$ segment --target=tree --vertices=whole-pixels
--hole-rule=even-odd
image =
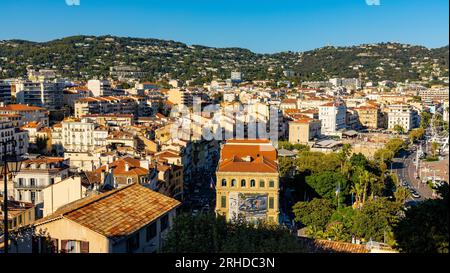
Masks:
[[[393,130],[399,134],[403,134],[405,131],[403,127],[404,126],[402,126],[398,124],[396,124],[393,129]]]
[[[384,198],[376,198],[365,203],[361,210],[357,210],[354,219],[353,229],[352,230],[355,235],[368,241],[371,239],[375,241],[382,242],[386,240],[385,236],[392,230],[395,225],[399,222],[402,210],[402,206],[396,202],[392,202]]]
[[[399,203],[400,204],[404,204],[407,199],[411,196],[411,193],[405,188],[398,186],[397,186],[396,190],[394,193],[395,201]]]
[[[294,159],[287,157],[281,157],[278,159],[279,163],[279,169],[280,177],[284,178],[291,175],[293,171],[296,168],[295,163],[295,159]]]
[[[431,144],[431,148],[433,157],[436,157],[436,154],[439,148],[439,144],[436,142],[432,142]]]
[[[388,149],[384,148],[377,150],[374,155],[374,159],[380,162],[389,163],[391,162],[395,155],[394,152]]]
[[[414,253],[449,253],[449,202],[448,198],[449,188],[447,183],[436,190],[440,194],[441,198],[437,199],[428,199],[409,209],[405,212],[405,216],[399,223],[394,230],[394,234],[398,245],[398,249],[403,252]]]
[[[341,162],[341,173],[345,172],[344,171],[344,165],[347,161],[351,154],[351,149],[352,149],[350,144],[347,143],[343,145],[341,149],[338,153],[338,156]]]
[[[325,154],[320,152],[302,151],[299,155],[296,161],[297,168],[300,172],[304,172],[317,173],[325,171],[333,171],[337,170],[340,166],[340,159],[336,153]]]
[[[422,139],[425,134],[425,129],[423,128],[417,128],[413,130],[412,130],[409,135],[410,141],[411,143],[415,143],[418,140]]]
[[[251,253],[259,252],[261,253],[286,252],[302,252],[303,250],[296,240],[294,235],[290,235],[289,231],[277,225],[270,225],[260,222],[256,224],[247,222],[241,218],[228,223],[222,215],[217,217],[213,214],[200,214],[196,216],[192,216],[187,214],[183,214],[176,217],[172,228],[169,232],[163,244],[163,252],[174,253]]]
[[[316,174],[306,177],[306,182],[311,188],[315,190],[318,195],[323,198],[327,199],[334,204],[337,204],[337,197],[336,192],[338,185],[340,189],[339,196],[339,203],[342,204],[344,203],[349,193],[349,187],[346,178],[342,174],[337,172],[326,171],[321,173]]]
[[[317,229],[323,231],[325,228],[334,212],[334,206],[329,200],[325,199],[320,199],[316,198],[309,202],[300,202],[296,203],[293,207],[293,211],[295,215],[295,220],[300,222],[305,225],[311,228]]]
[[[426,129],[428,127],[429,127],[432,116],[431,113],[424,111],[420,114],[421,119],[420,123],[420,127]]]

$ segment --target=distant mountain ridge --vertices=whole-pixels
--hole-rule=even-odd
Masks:
[[[14,39],[0,42],[0,78],[20,77],[26,75],[26,67],[31,64],[35,69],[44,68],[58,70],[61,76],[84,80],[94,77],[107,77],[111,66],[131,65],[146,73],[145,80],[171,79],[194,80],[192,84],[201,84],[216,78],[226,79],[230,77],[230,71],[243,71],[246,80],[283,80],[304,81],[325,80],[331,77],[358,77],[366,81],[392,80],[396,81],[430,79],[438,81],[440,77],[448,77],[449,57],[449,46],[434,49],[395,43],[364,44],[359,46],[339,47],[328,46],[305,52],[283,52],[271,54],[259,54],[243,48],[217,48],[198,45],[189,46],[180,42],[166,40],[109,36],[88,36],[80,35],[44,42],[34,42]],[[295,76],[288,78],[282,73],[287,70],[295,71]]]

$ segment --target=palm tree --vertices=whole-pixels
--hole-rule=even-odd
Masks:
[[[410,197],[411,193],[406,189],[402,187],[397,187],[397,189],[394,193],[395,201],[401,204],[405,204],[403,203]]]

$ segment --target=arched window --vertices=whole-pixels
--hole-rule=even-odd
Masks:
[[[222,179],[221,184],[222,187],[226,187],[227,185],[227,180],[226,179]]]
[[[236,186],[236,179],[232,179],[231,181],[231,185],[232,187]]]
[[[256,182],[253,178],[250,182],[250,187],[255,187],[256,186]]]
[[[246,187],[246,181],[247,180],[243,179],[241,181],[241,187]]]
[[[132,178],[128,178],[127,180],[128,184],[131,184],[132,182]]]

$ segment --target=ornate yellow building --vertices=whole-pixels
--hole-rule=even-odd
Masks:
[[[222,148],[220,161],[217,169],[216,204],[216,213],[220,214],[225,216],[227,220],[232,220],[240,215],[249,221],[263,220],[268,222],[275,223],[279,223],[279,178],[277,158],[277,151],[269,140],[247,139],[245,140],[228,140]]]

